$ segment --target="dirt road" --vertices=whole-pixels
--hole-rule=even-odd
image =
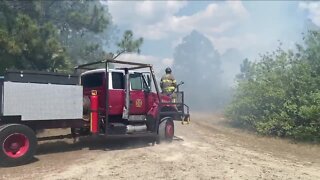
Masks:
[[[141,139],[126,139],[121,142],[116,140],[94,139],[85,139],[75,144],[68,140],[62,140],[55,142],[47,142],[40,145],[36,159],[33,163],[18,167],[0,169],[0,179],[7,179],[101,179],[198,179],[315,179],[320,179],[320,145],[296,144],[286,140],[262,137],[237,129],[228,126],[225,119],[217,115],[205,115],[193,115],[192,124],[186,126],[176,123],[176,139],[170,144],[153,145]]]

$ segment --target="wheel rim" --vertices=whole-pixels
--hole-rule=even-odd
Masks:
[[[168,138],[172,138],[174,134],[174,128],[172,123],[170,122],[169,121],[166,125],[166,137]]]
[[[18,158],[26,154],[29,148],[29,141],[27,137],[23,134],[19,133],[16,133],[9,135],[5,140],[2,145],[4,153],[8,156],[12,158]]]

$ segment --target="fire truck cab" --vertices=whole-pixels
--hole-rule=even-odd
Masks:
[[[115,61],[110,61],[114,64],[128,64],[134,66],[130,68],[108,68],[89,70],[81,74],[81,84],[83,88],[84,99],[90,99],[92,92],[96,93],[98,97],[99,124],[97,129],[98,133],[102,133],[110,135],[118,135],[151,134],[158,133],[158,141],[161,140],[172,140],[174,133],[174,120],[179,120],[187,123],[189,119],[188,106],[184,105],[187,109],[186,113],[182,107],[176,105],[179,104],[184,104],[184,102],[172,103],[170,97],[163,95],[159,92],[158,85],[151,65],[138,63]],[[166,131],[164,136],[160,136],[158,132],[159,126],[163,121],[166,126]],[[149,71],[137,71],[145,68],[149,69]],[[84,107],[84,111],[88,113],[88,107]],[[80,69],[87,65],[76,68]],[[179,98],[183,100],[183,95]]]

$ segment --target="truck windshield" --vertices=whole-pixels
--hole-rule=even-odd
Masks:
[[[98,87],[102,86],[103,82],[103,73],[91,73],[93,74],[88,74],[81,77],[81,84],[85,87],[91,88],[92,87]]]

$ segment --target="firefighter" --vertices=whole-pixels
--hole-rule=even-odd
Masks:
[[[162,90],[162,93],[171,97],[172,97],[173,102],[175,101],[175,97],[174,92],[177,86],[176,80],[172,74],[172,72],[171,68],[167,67],[165,70],[166,75],[165,73],[164,77],[163,75],[160,82],[160,86]]]

